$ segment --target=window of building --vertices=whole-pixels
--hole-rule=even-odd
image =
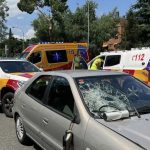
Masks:
[[[67,116],[72,118],[73,117],[74,107],[74,100],[71,89],[69,83],[65,78],[61,77],[56,77],[53,82],[51,88],[49,95],[48,102],[48,106],[52,107],[55,110],[62,113]]]
[[[34,64],[40,62],[41,60],[41,56],[42,58],[41,52],[34,52],[36,53],[32,53],[29,57],[28,60]]]
[[[105,62],[105,66],[111,66],[118,65],[120,62],[121,56],[119,55],[110,55],[112,56],[107,56]]]
[[[40,77],[31,84],[27,90],[26,93],[31,96],[35,98],[40,101],[42,101],[43,98],[47,87],[50,81],[51,77],[52,76],[42,76]]]
[[[66,50],[55,50],[51,51],[46,51],[46,55],[47,57],[48,63],[52,63],[67,62],[68,61],[67,56]]]

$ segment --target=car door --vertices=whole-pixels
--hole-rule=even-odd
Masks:
[[[44,104],[43,102],[44,100],[44,96],[49,83],[51,78],[50,76],[41,76],[38,78],[27,88],[26,93],[26,94],[22,96],[22,112],[27,133],[29,133],[32,138],[37,141],[40,141],[40,130],[41,132],[40,126],[41,114],[42,108]]]
[[[62,150],[63,148],[63,134],[64,136],[66,130],[68,130],[71,124],[71,120],[73,119],[75,108],[75,103],[70,87],[68,82],[65,78],[61,77],[55,77],[55,78],[52,83],[50,91],[47,97],[48,97],[47,102],[47,107],[44,108],[42,112],[42,136],[44,143],[45,148],[49,150],[57,149],[58,150]],[[82,140],[76,140],[80,149],[83,145],[83,138],[81,138]],[[80,127],[80,131],[78,127],[77,128],[78,124],[74,124],[75,130],[78,132],[76,133],[81,133],[81,129]],[[78,136],[82,135],[83,134],[78,134]]]

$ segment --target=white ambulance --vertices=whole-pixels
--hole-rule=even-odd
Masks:
[[[88,68],[89,70],[92,64],[96,58],[100,58],[104,60],[104,61],[102,64],[101,69],[107,70],[111,70],[122,71],[130,74],[144,82],[149,85],[150,85],[150,48],[144,47],[142,48],[136,48],[129,50],[121,51],[117,51],[105,52],[99,53],[101,54],[97,56],[88,63]]]

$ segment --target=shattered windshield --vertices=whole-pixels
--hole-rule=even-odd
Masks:
[[[108,76],[103,76],[87,77],[77,78],[76,81],[81,94],[84,102],[91,113],[103,111],[104,112],[118,111],[127,110],[132,113],[136,108],[139,112],[149,112],[150,108],[150,87],[147,86],[138,80],[131,76],[125,75],[112,75]]]

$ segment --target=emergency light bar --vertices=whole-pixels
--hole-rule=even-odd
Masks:
[[[54,44],[63,43],[65,42],[39,42],[39,44]]]

